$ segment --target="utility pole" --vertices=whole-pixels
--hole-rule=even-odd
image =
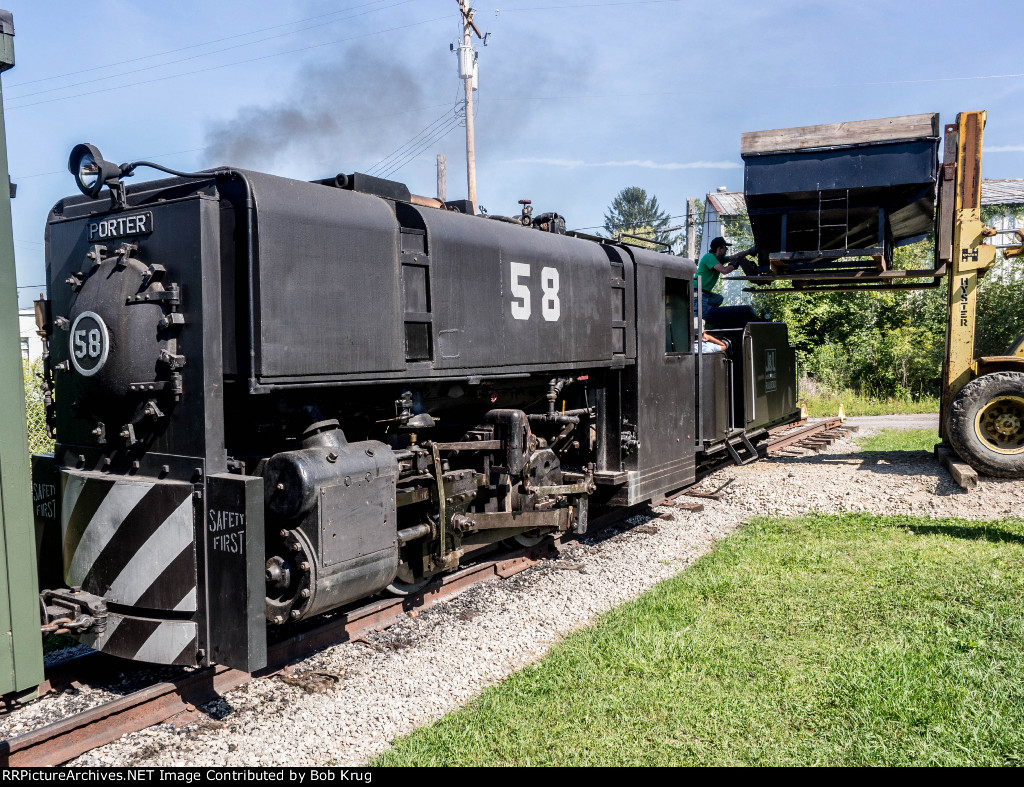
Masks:
[[[465,113],[468,198],[475,212],[477,206],[476,197],[476,177],[473,105],[473,92],[477,78],[476,54],[472,46],[472,32],[486,43],[486,38],[479,30],[473,20],[475,10],[468,6],[466,0],[457,0],[462,17],[463,35],[458,51],[459,59],[459,77],[463,79],[465,91]]]
[[[446,202],[446,156],[443,154],[437,154],[437,199],[442,202]]]
[[[696,199],[692,198],[687,198],[686,231],[686,257],[690,259],[696,259],[695,237],[696,209]]]

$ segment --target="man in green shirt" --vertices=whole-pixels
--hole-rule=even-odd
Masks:
[[[698,264],[696,276],[701,280],[704,317],[713,322],[743,323],[760,319],[756,312],[748,305],[732,307],[723,306],[724,299],[722,295],[714,291],[719,282],[721,275],[731,273],[741,267],[747,275],[756,275],[756,264],[747,258],[757,250],[752,248],[727,256],[727,249],[731,244],[727,243],[723,237],[716,237],[710,243],[709,252],[702,256]]]

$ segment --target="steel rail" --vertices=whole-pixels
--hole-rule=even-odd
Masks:
[[[0,741],[0,767],[35,767],[60,765],[95,748],[187,712],[255,679],[268,677],[286,670],[289,664],[325,648],[362,639],[366,634],[388,628],[412,613],[416,613],[453,598],[475,584],[497,578],[505,579],[560,553],[565,533],[528,548],[521,549],[465,568],[440,578],[415,595],[392,599],[383,599],[332,615],[324,622],[268,647],[268,666],[254,674],[221,666],[203,668],[169,681],[153,684],[138,691],[4,741]],[[90,674],[113,662],[130,663],[99,654],[93,654],[59,666],[40,689],[53,691],[76,683],[75,663],[87,665]],[[627,518],[646,506],[642,504],[611,511],[590,519],[591,529],[595,532]]]
[[[268,667],[254,674],[220,666],[201,669],[171,681],[161,682],[0,743],[0,767],[57,766],[97,747],[116,740],[126,733],[138,731],[188,711],[252,680],[279,673],[292,662],[327,647],[360,639],[367,634],[394,625],[412,612],[419,612],[452,598],[479,582],[512,576],[560,552],[560,539],[554,539],[452,573],[429,585],[421,593],[401,598],[380,600],[333,616],[324,623],[268,647]]]
[[[767,441],[763,447],[767,455],[771,455],[806,440],[815,438],[823,433],[839,428],[843,425],[843,419],[834,417],[787,432]]]

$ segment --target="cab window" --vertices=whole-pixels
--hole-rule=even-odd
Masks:
[[[692,313],[690,303],[690,284],[689,280],[666,277],[665,282],[665,354],[674,354],[690,352],[690,328],[692,321]]]

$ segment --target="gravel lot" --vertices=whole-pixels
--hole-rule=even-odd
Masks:
[[[178,726],[166,723],[126,737],[72,761],[76,765],[360,765],[386,748],[393,739],[441,717],[518,668],[540,658],[558,640],[605,611],[684,569],[754,514],[855,511],[992,519],[1020,513],[1024,482],[983,479],[978,489],[964,494],[928,454],[862,453],[846,438],[823,454],[767,461],[722,470],[704,480],[698,489],[723,492],[721,501],[703,500],[705,511],[693,514],[670,506],[655,508],[655,516],[634,516],[621,532],[569,545],[558,560],[547,561],[503,582],[489,582],[361,642],[328,649],[294,667],[291,677],[260,679],[232,692]],[[9,715],[0,724],[7,733],[69,711],[74,702],[56,696]],[[861,425],[861,434],[894,424],[875,419]],[[86,688],[83,699],[95,699]]]
[[[939,428],[939,416],[937,412],[930,414],[903,414],[880,416],[859,416],[846,418],[846,424],[873,431],[880,429],[930,429],[937,432]]]

